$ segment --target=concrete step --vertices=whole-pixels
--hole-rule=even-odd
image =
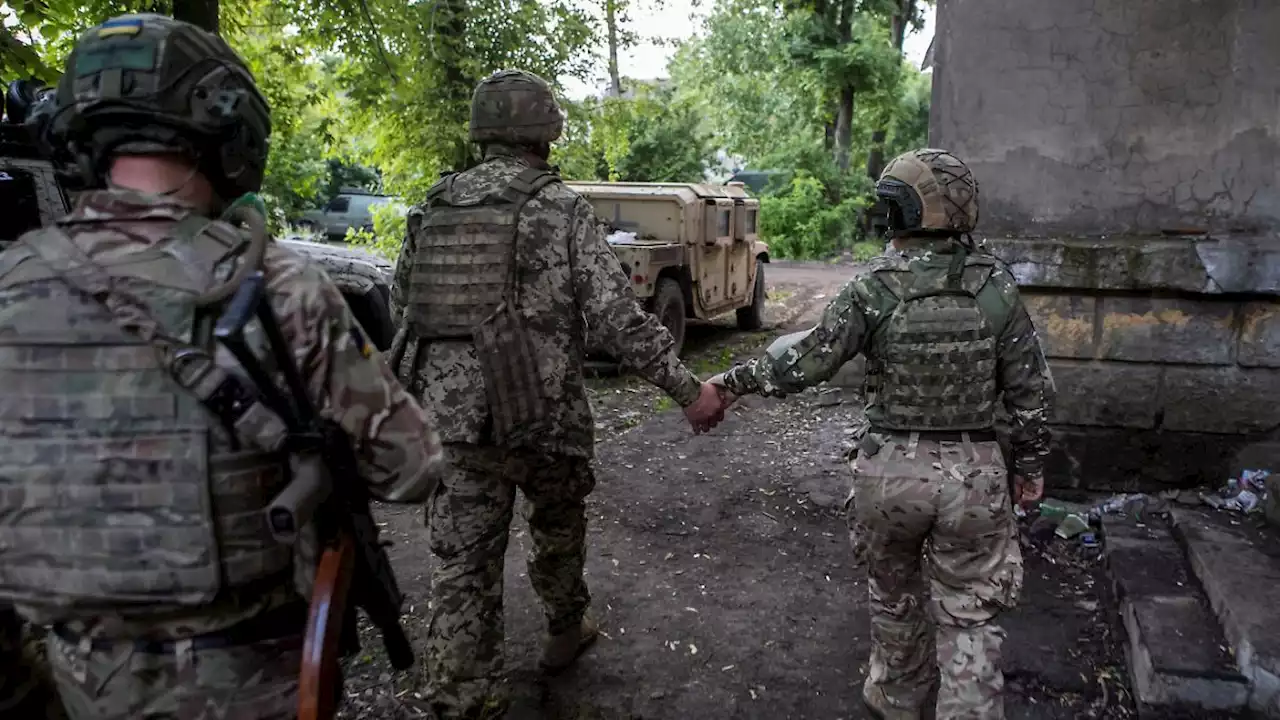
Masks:
[[[1280,605],[1280,534],[1263,527],[1251,518],[1240,520],[1226,513],[1193,509],[1175,509],[1172,513],[1174,533],[1184,547],[1192,568],[1204,590],[1231,647],[1237,664],[1252,686],[1248,705],[1258,716],[1280,718]]]
[[[1238,669],[1234,659],[1226,650],[1226,641],[1206,597],[1193,578],[1189,564],[1169,525],[1158,518],[1144,524],[1128,517],[1105,517],[1102,522],[1108,571],[1120,606],[1120,615],[1128,641],[1125,646],[1131,684],[1141,714],[1162,717],[1169,708],[1235,712],[1245,709],[1251,694],[1251,683]]]

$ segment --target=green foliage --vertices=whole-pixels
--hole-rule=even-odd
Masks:
[[[626,151],[613,167],[619,180],[634,182],[702,182],[704,171],[713,155],[708,135],[700,126],[701,120],[694,103],[677,97],[672,88],[641,87],[637,89],[638,97],[631,101],[631,110],[626,133]]]
[[[636,95],[632,98],[608,98],[566,104],[567,120],[564,136],[553,147],[552,162],[560,165],[562,174],[568,179],[634,182],[702,182],[706,168],[714,155],[709,135],[703,127],[697,106],[671,88],[629,81],[628,86]]]
[[[812,259],[826,256],[839,247],[849,247],[859,238],[857,220],[859,211],[867,204],[870,181],[852,184],[839,199],[832,199],[827,185],[807,171],[801,170],[793,177],[789,186],[777,194],[764,196],[761,200],[760,229],[774,256],[803,259]]]
[[[373,224],[372,232],[362,229],[349,228],[345,239],[348,243],[373,252],[394,263],[397,259],[406,234],[407,215],[404,210],[393,205],[374,205],[371,209]]]
[[[714,144],[743,159],[748,168],[792,173],[789,183],[762,198],[761,231],[775,255],[811,258],[827,255],[838,249],[854,247],[861,238],[860,218],[871,198],[872,185],[863,168],[873,148],[876,130],[885,130],[887,152],[926,144],[928,120],[928,79],[902,60],[890,37],[889,16],[905,6],[897,0],[830,0],[823,2],[760,0],[717,0],[700,35],[679,47],[670,68],[680,98],[694,106]],[[849,170],[840,170],[837,131],[842,99],[852,98],[848,141]]]
[[[777,256],[820,257],[859,241],[858,219],[869,197],[869,182],[860,168],[880,136],[887,157],[926,142],[928,121],[929,79],[901,61],[890,37],[890,15],[906,11],[916,23],[920,3],[906,0],[716,0],[700,34],[680,45],[669,67],[670,83],[623,82],[627,97],[565,102],[565,135],[553,146],[552,159],[568,179],[661,182],[699,182],[719,149],[743,159],[748,167],[788,172],[787,180],[762,200],[761,231]],[[478,160],[466,134],[473,85],[494,70],[519,66],[559,83],[568,78],[585,78],[608,34],[591,12],[617,18],[616,42],[624,48],[639,38],[627,29],[628,0],[435,0],[426,3],[385,0],[339,3],[327,0],[221,0],[220,32],[248,63],[272,107],[273,133],[263,196],[275,230],[349,185],[387,192],[415,202],[444,170],[464,169]],[[122,11],[172,11],[174,0],[10,0],[10,27],[0,29],[0,72],[7,78],[34,75],[52,82],[79,32]],[[374,231],[354,233],[349,239],[394,259],[404,235],[404,214],[388,207],[374,209]],[[854,159],[847,171],[839,169],[835,127],[839,117],[850,120],[845,154]]]
[[[898,95],[892,116],[887,124],[886,156],[891,158],[910,150],[926,146],[928,141],[932,75],[916,73],[908,74]]]

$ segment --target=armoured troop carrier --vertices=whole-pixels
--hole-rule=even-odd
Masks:
[[[759,203],[740,184],[600,183],[571,182],[566,183],[592,203],[607,239],[629,275],[637,295],[674,335],[678,346],[683,344],[687,319],[708,320],[734,310],[740,329],[753,330],[763,327],[765,295],[764,264],[769,263],[768,248],[758,237]]]

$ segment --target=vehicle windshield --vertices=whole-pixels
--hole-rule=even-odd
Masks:
[[[35,178],[29,171],[7,166],[0,159],[0,218],[4,218],[4,222],[0,222],[0,243],[9,244],[29,230],[41,227],[41,218]]]

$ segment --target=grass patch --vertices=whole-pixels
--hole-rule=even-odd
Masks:
[[[865,262],[881,254],[884,249],[884,243],[875,241],[863,241],[855,244],[852,251],[854,260],[858,262]]]
[[[794,290],[771,290],[767,294],[767,302],[784,302],[796,294]]]
[[[654,403],[654,411],[659,413],[668,411],[675,407],[675,403],[670,397],[663,395],[657,398]],[[639,421],[637,417],[636,421],[637,425]]]
[[[699,359],[693,363],[692,371],[700,377],[707,377],[727,370],[732,366],[734,354],[734,348],[726,347],[711,355]]]

